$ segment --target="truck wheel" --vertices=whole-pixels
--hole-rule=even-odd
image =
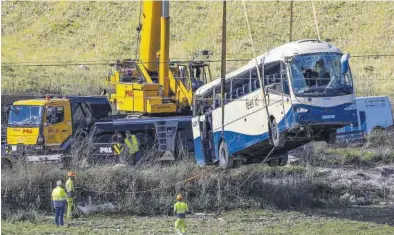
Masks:
[[[1,168],[2,170],[11,169],[12,167],[12,163],[9,159],[5,158],[2,158],[1,161]]]
[[[233,167],[233,162],[234,162],[229,153],[227,145],[225,141],[224,140],[220,143],[219,150],[219,166],[223,169],[229,169]]]

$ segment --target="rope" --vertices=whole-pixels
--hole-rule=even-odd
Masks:
[[[248,16],[245,0],[242,0],[243,5],[244,9],[246,23],[247,25],[249,38],[252,48],[253,55],[257,72],[258,77],[260,85],[260,89],[261,89],[263,94],[265,107],[266,109],[267,116],[269,117],[269,113],[264,86],[263,86],[261,77],[258,65],[256,53],[254,44],[252,36],[251,29]],[[265,57],[263,57],[262,66],[264,68],[264,63]],[[263,71],[263,77],[264,75],[264,70]]]
[[[183,184],[198,178],[205,173],[209,172],[211,170],[215,168],[211,168],[211,169],[204,171],[198,174],[181,181],[178,182],[174,184],[156,188],[151,189],[147,190],[139,191],[128,191],[122,192],[125,194],[139,194],[157,191],[163,189],[174,187],[180,184]],[[79,189],[83,191],[98,193],[103,194],[113,194],[117,192],[112,191],[101,191],[89,189],[82,187],[78,187],[75,189]]]
[[[142,0],[140,2],[139,14],[138,25],[138,26],[136,30],[137,30],[137,39],[135,51],[135,58],[139,59],[139,52],[138,54],[139,49],[140,39],[140,33],[142,28],[140,27],[142,27],[141,22],[142,6]]]
[[[317,19],[316,12],[315,8],[314,3],[315,2],[311,1],[313,10],[315,25],[318,37],[319,42],[321,39],[320,40],[320,35],[318,27],[318,23]]]

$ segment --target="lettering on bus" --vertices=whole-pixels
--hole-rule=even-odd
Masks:
[[[246,107],[248,110],[253,108],[259,106],[258,96],[257,95],[255,96],[250,99],[247,98],[246,101]]]

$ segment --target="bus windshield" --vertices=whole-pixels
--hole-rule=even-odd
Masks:
[[[27,106],[20,105],[16,106],[12,106],[10,112],[8,121],[8,125],[13,126],[37,126],[41,125],[42,121],[43,107],[41,106]]]
[[[295,56],[290,65],[291,73],[291,81],[294,93],[297,96],[336,96],[352,94],[353,90],[352,79],[349,71],[345,74],[341,74],[341,54],[337,53],[315,53],[313,54],[308,54]]]

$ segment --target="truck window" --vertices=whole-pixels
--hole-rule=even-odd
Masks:
[[[46,115],[46,119],[49,124],[54,124],[59,123],[64,121],[64,107],[62,106],[50,106],[47,108]]]

